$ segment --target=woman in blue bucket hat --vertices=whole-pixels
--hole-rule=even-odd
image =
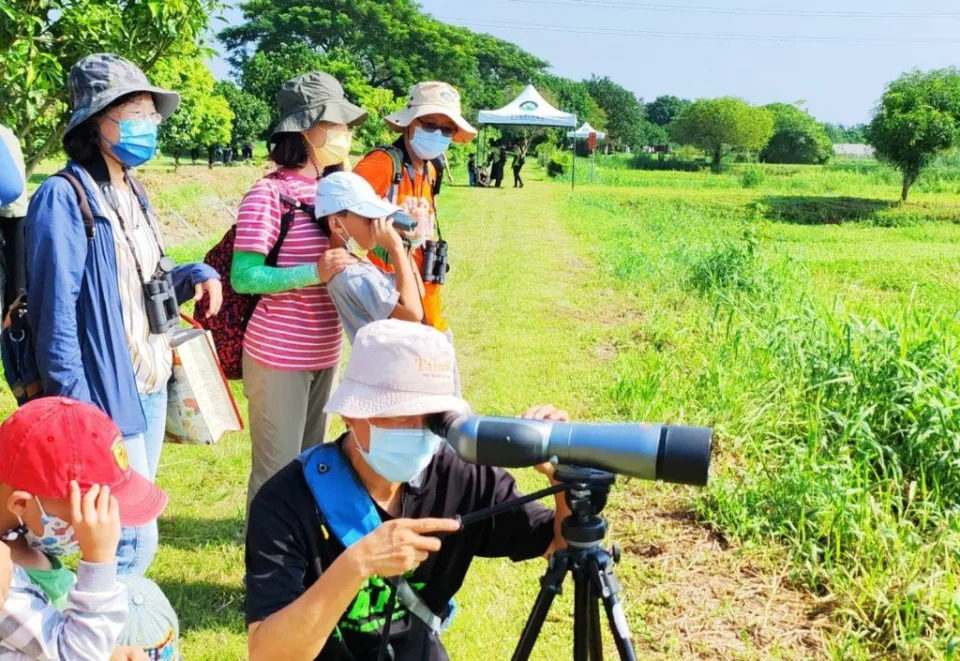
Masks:
[[[62,142],[69,161],[62,172],[45,180],[31,200],[26,223],[27,318],[40,378],[32,395],[59,395],[94,403],[112,417],[124,436],[131,466],[151,481],[155,479],[165,431],[167,390],[172,358],[169,335],[178,322],[178,305],[191,299],[207,298],[212,314],[220,308],[221,292],[218,274],[201,263],[176,266],[167,255],[157,222],[146,193],[130,173],[156,154],[158,125],[180,105],[178,93],[153,86],[139,67],[114,54],[93,54],[75,63],[68,78],[72,114]],[[124,528],[118,552],[119,572],[143,574],[155,555],[158,539],[155,522],[138,528]]]

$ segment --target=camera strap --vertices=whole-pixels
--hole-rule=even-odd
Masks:
[[[302,466],[303,474],[312,494],[324,527],[346,548],[354,544],[381,525],[382,521],[374,503],[354,472],[353,468],[336,443],[328,443],[306,450],[298,459]],[[449,623],[455,610],[454,601],[449,601],[446,618],[442,618],[434,613],[417,592],[403,577],[391,579],[400,603],[411,613],[436,633],[444,630]]]
[[[144,273],[137,253],[135,244],[128,228],[134,226],[125,219],[119,195],[115,187],[109,181],[100,185],[101,191],[107,203],[117,216],[120,226],[129,249],[132,255],[137,273],[142,283],[145,284],[149,281],[144,277]],[[124,178],[129,187],[132,194],[137,200],[146,223],[150,229],[159,252],[161,260],[165,255],[163,246],[157,229],[151,217],[144,190],[137,180],[131,176],[125,171]]]

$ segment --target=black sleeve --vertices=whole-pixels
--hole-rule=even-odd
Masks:
[[[515,561],[525,560],[542,556],[550,546],[554,535],[554,510],[547,508],[537,500],[506,512],[492,518],[485,527],[477,555],[484,557],[508,557]],[[482,508],[517,498],[521,495],[512,476],[505,469],[482,466],[478,466],[477,484],[480,491],[478,502]]]
[[[308,540],[301,519],[285,498],[278,498],[269,481],[255,498],[251,505],[248,521],[245,556],[246,573],[245,577],[246,591],[245,615],[247,624],[261,621],[293,602],[305,592],[305,577],[311,565]]]

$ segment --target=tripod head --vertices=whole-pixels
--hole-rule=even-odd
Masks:
[[[605,520],[600,514],[606,505],[610,489],[615,480],[615,474],[606,471],[585,467],[561,465],[557,467],[554,476],[555,480],[565,486],[566,500],[571,512],[561,523],[561,532],[568,545],[575,548],[588,548],[600,545],[606,535],[607,525]]]

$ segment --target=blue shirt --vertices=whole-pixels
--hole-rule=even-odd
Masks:
[[[93,179],[81,165],[71,162],[65,168],[82,182],[95,220],[95,234],[91,240],[86,237],[76,193],[69,182],[60,177],[49,177],[32,197],[25,224],[28,319],[44,393],[93,403],[110,415],[125,436],[144,432],[146,427],[138,393],[130,352],[125,335],[117,274],[116,251],[111,223],[100,206]],[[172,275],[180,303],[193,298],[195,284],[220,276],[207,264],[196,263],[178,266]]]

